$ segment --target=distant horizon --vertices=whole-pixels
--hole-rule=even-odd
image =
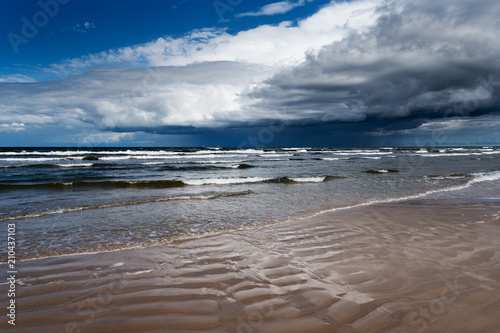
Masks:
[[[156,148],[176,149],[199,148],[220,148],[227,149],[225,148],[238,149],[254,149],[259,148],[263,149],[282,148],[380,148],[388,148],[386,149],[395,148],[434,148],[438,149],[459,147],[460,148],[475,148],[479,147],[484,148],[499,148],[500,145],[452,145],[430,146],[407,146],[403,145],[399,146],[331,146],[312,146],[308,145],[300,146],[246,146],[242,147],[234,146],[116,146],[99,146],[96,145],[92,146],[0,146],[0,149],[7,149],[11,148],[15,149],[30,148],[42,148],[77,149],[108,148]]]

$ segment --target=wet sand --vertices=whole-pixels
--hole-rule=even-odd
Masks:
[[[334,332],[497,332],[500,325],[500,200],[443,199],[437,200],[428,199],[374,205],[326,213],[313,218],[242,232],[235,232],[169,245],[136,250],[35,260],[19,263],[16,327],[8,326],[5,314],[0,327],[4,332]],[[6,290],[5,284],[0,286],[3,301]],[[7,268],[3,264],[0,268],[3,275]]]

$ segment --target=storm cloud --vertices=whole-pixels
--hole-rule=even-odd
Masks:
[[[498,85],[500,65],[499,59],[500,45],[495,41],[499,26],[498,16],[500,4],[471,1],[448,2],[440,1],[422,1],[417,4],[409,2],[389,2],[379,7],[377,24],[365,33],[353,32],[340,41],[324,47],[316,54],[309,55],[306,61],[298,66],[281,72],[264,82],[254,95],[260,99],[254,106],[270,110],[285,109],[297,119],[312,122],[367,121],[377,119],[429,118],[459,116],[473,116],[498,111]]]

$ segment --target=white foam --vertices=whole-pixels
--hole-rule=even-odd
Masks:
[[[0,161],[19,162],[36,162],[55,161],[62,161],[67,159],[65,158],[49,158],[41,157],[39,158],[6,158],[0,159]],[[78,158],[76,157],[72,159],[81,159],[84,157],[80,157]]]
[[[197,186],[202,185],[217,185],[236,184],[251,183],[260,182],[272,179],[273,178],[251,177],[246,178],[218,178],[204,179],[200,179],[182,180],[187,185],[193,185]]]
[[[282,150],[289,151],[294,151],[302,153],[307,153],[307,150],[304,148],[282,148]]]
[[[101,157],[100,160],[108,160],[113,161],[111,160],[145,159],[159,159],[163,160],[176,159],[192,159],[215,158],[221,158],[240,157],[244,157],[248,155],[236,154],[227,154],[221,155],[209,154],[205,154],[181,155],[178,154],[174,155],[159,155],[155,154],[151,155],[135,155],[115,156]]]
[[[286,154],[266,154],[258,155],[261,157],[290,157],[295,155],[293,154],[288,154],[284,153]]]
[[[485,181],[492,181],[499,180],[500,178],[500,171],[495,171],[497,172],[483,173],[475,173],[472,175],[476,177],[468,182],[471,184],[473,184]]]
[[[422,156],[429,157],[436,157],[453,156],[466,156],[481,155],[481,153],[428,153],[426,154],[422,154]]]
[[[261,159],[257,161],[287,161],[287,159],[271,158],[269,159]]]
[[[230,168],[235,169],[239,168],[239,164],[237,165],[222,165],[217,167],[224,168]]]
[[[77,164],[55,164],[58,165],[56,166],[69,168],[74,167],[89,167],[93,166],[93,163],[79,163]]]
[[[90,154],[94,154],[94,152],[86,151],[52,151],[48,152],[0,152],[0,155],[24,156],[38,155],[41,156],[70,156],[75,155]]]
[[[393,153],[394,152],[390,152],[370,151],[341,151],[337,152],[335,151],[330,152],[335,155],[355,155],[353,156],[360,155],[392,155]]]
[[[320,177],[304,177],[298,178],[292,177],[288,178],[296,182],[322,182],[327,178],[324,176]]]
[[[487,181],[493,181],[500,180],[500,171],[493,171],[495,172],[483,173],[479,173],[473,174],[475,178],[462,185],[455,186],[433,190],[431,190],[418,194],[395,198],[391,198],[383,199],[372,200],[362,203],[349,206],[342,207],[338,207],[321,211],[309,216],[312,217],[320,215],[329,212],[348,209],[382,203],[387,203],[404,201],[423,198],[432,194],[463,190],[469,187],[474,184]],[[301,219],[307,218],[308,216],[304,216],[306,217],[301,217]]]
[[[234,163],[241,163],[249,161],[247,160],[209,160],[205,161],[194,161],[176,162],[173,163],[179,163],[177,164],[183,163],[202,164],[215,164]]]
[[[221,150],[214,151],[210,151],[208,152],[203,150],[194,152],[186,153],[184,154],[188,155],[193,154],[191,155],[202,154],[206,154],[222,156],[229,154],[260,154],[267,153],[263,150],[247,149],[243,150],[229,150],[219,151]]]

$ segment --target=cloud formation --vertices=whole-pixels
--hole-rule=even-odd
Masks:
[[[21,74],[12,74],[14,75],[10,75],[0,76],[0,83],[3,82],[17,82],[24,83],[29,82],[33,82],[35,81],[31,78],[25,75]]]
[[[95,24],[90,22],[84,22],[83,24],[77,23],[74,27],[73,25],[72,30],[77,32],[86,33],[88,30],[93,29],[95,28]]]
[[[273,120],[282,120],[293,126],[338,123],[355,123],[366,135],[383,135],[388,133],[423,132],[435,125],[446,131],[472,124],[466,120],[449,122],[435,120],[451,117],[467,118],[483,116],[496,117],[499,108],[500,46],[498,42],[500,2],[461,0],[452,2],[441,0],[411,0],[405,1],[361,0],[341,3],[333,2],[312,16],[297,23],[283,22],[275,27],[266,25],[232,35],[223,30],[211,29],[196,30],[181,38],[164,37],[149,43],[68,60],[50,67],[48,71],[72,75],[57,81],[24,83],[0,82],[0,124],[24,123],[26,128],[48,124],[71,128],[91,125],[101,130],[123,132],[195,133],[201,128],[230,128],[265,124]],[[260,12],[274,13],[305,3],[284,1],[263,7]],[[98,69],[94,67],[124,63],[140,68],[125,70],[108,67]],[[487,126],[485,122],[474,122],[474,126]]]
[[[494,41],[498,28],[495,18],[500,6],[482,6],[479,2],[462,1],[451,4],[437,1],[420,1],[419,5],[397,2],[387,3],[377,9],[378,21],[367,32],[350,34],[341,40],[324,47],[316,54],[311,55],[300,65],[280,72],[266,81],[256,93],[260,100],[255,106],[271,110],[286,107],[289,113],[300,115],[307,112],[311,121],[362,121],[374,118],[394,118],[415,117],[430,118],[448,116],[469,116],[477,113],[498,110],[498,83],[500,71],[500,63],[497,56],[500,48]]]
[[[254,16],[269,16],[287,13],[295,8],[300,7],[305,5],[306,0],[299,0],[295,2],[289,0],[285,0],[287,1],[282,1],[274,3],[269,4],[262,7],[256,12],[248,12],[237,15],[237,17]],[[308,0],[309,3],[313,0]]]
[[[25,125],[22,123],[16,123],[14,122],[10,124],[0,124],[0,132],[8,132],[6,133],[13,132],[17,132],[25,130]]]

